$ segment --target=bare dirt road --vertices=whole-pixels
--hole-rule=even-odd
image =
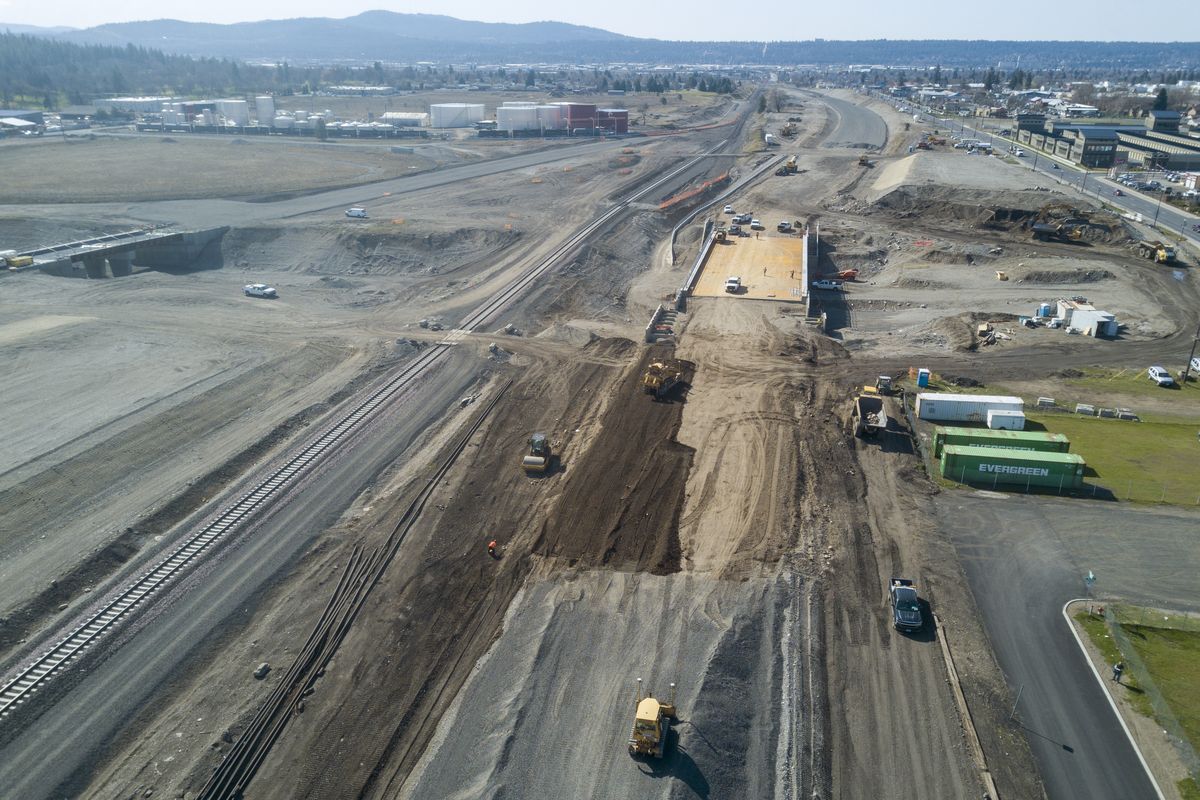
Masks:
[[[463,375],[432,390],[438,402],[388,420],[363,458],[280,521],[303,530],[253,587],[227,573],[213,586],[241,610],[215,621],[179,671],[106,715],[111,740],[61,768],[61,790],[98,796],[195,792],[235,742],[306,636],[353,547],[383,540],[473,407],[511,385],[446,476],[331,662],[264,759],[249,791],[263,797],[899,797],[982,797],[981,765],[963,728],[973,724],[1001,797],[1039,797],[1043,790],[1023,731],[1005,723],[1014,697],[992,650],[946,522],[929,513],[935,495],[900,415],[877,442],[851,436],[849,396],[861,372],[896,372],[926,356],[971,369],[1043,371],[1053,351],[1079,359],[1103,350],[1078,337],[1045,345],[1028,337],[981,354],[965,314],[992,313],[1088,277],[1063,266],[1066,244],[1031,244],[1018,228],[1025,188],[1005,186],[1002,162],[922,160],[864,170],[854,163],[866,143],[893,160],[895,127],[807,94],[735,131],[748,150],[735,171],[763,159],[758,132],[799,117],[800,174],[768,177],[731,200],[764,216],[822,225],[825,263],[859,265],[866,280],[846,292],[846,326],[827,337],[806,324],[800,306],[738,297],[695,298],[675,321],[675,345],[638,346],[647,311],[670,298],[699,242],[694,228],[681,231],[677,263],[663,256],[674,219],[654,204],[727,168],[724,160],[706,159],[578,250],[504,319],[525,335],[464,336],[457,349]],[[256,218],[235,232],[226,269],[196,277],[213,310],[223,273],[292,284],[278,306],[279,332],[263,320],[212,310],[213,322],[262,338],[262,350],[290,354],[327,341],[362,360],[349,372],[402,359],[439,334],[418,324],[448,325],[635,184],[729,135],[713,131],[699,143],[652,142],[632,154],[595,147],[566,161],[379,201],[380,215],[364,227]],[[664,762],[633,762],[624,752],[637,677],[660,695],[675,681],[681,720]],[[93,315],[118,332],[117,311],[81,312],[44,294],[13,339],[69,343]],[[1171,276],[1158,276],[1121,309],[1132,318],[1165,297],[1163,312],[1129,337],[1134,348],[1176,337],[1190,282],[1171,300]],[[1098,297],[1117,303],[1137,275],[1125,267],[1119,231],[1109,230],[1086,247]],[[885,583],[892,574],[914,579],[940,626],[909,637],[891,628]],[[667,356],[684,361],[688,386],[667,402],[654,402],[638,386],[646,363]],[[560,458],[547,476],[526,477],[518,463],[534,431],[547,432]],[[982,228],[966,207],[986,197],[1016,227]],[[997,286],[984,278],[994,262],[1025,270],[1026,284]],[[949,643],[969,714],[961,716],[941,651]],[[955,202],[947,174],[970,168],[970,203]],[[169,334],[169,314],[147,311],[132,328]],[[115,394],[97,409],[116,417],[125,399]],[[211,348],[191,320],[177,332]],[[251,675],[262,660],[276,667],[262,682]],[[1045,346],[1044,358],[1022,367],[1019,357]],[[292,373],[274,385],[318,380]],[[501,543],[498,559],[483,548],[493,538]],[[920,310],[917,292],[939,294]]]

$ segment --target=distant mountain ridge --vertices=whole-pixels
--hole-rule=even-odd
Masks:
[[[238,23],[229,25],[162,20],[108,24],[82,30],[32,29],[27,33],[75,43],[123,47],[129,44],[187,56],[275,62],[285,60],[298,64],[352,64],[376,61],[410,64],[421,61],[460,64],[546,63],[596,65],[628,63],[641,64],[782,65],[795,64],[830,65],[869,64],[985,68],[1019,64],[1026,69],[1099,70],[1180,70],[1193,72],[1200,68],[1200,43],[1177,43],[1049,41],[923,40],[681,42],[630,37],[597,28],[550,21],[518,24],[466,21],[443,15],[409,14],[378,10],[346,18],[302,18]]]
[[[453,53],[468,52],[473,48],[507,48],[537,46],[548,43],[615,42],[631,38],[596,28],[549,21],[517,24],[468,21],[442,15],[397,13],[388,11],[369,11],[344,19],[322,18],[300,18],[227,24],[197,23],[166,19],[108,24],[61,34],[57,37],[77,43],[115,45],[134,44],[186,55],[240,58],[341,59],[393,59],[408,52],[424,57],[444,50]]]

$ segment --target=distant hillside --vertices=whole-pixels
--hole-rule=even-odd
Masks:
[[[1200,67],[1200,44],[1190,43],[913,40],[760,42],[677,42],[627,37],[604,30],[555,22],[508,24],[465,21],[446,16],[372,11],[344,19],[306,18],[220,25],[166,20],[112,24],[57,34],[57,38],[78,43],[150,47],[184,55],[252,60],[288,60],[293,63],[336,62],[542,63],[599,64],[627,62],[658,64],[837,65],[860,64],[930,66],[975,68],[1020,63],[1023,69],[1045,70],[1060,69],[1067,75],[1086,69],[1135,70],[1193,70]]]
[[[78,43],[154,47],[185,55],[250,59],[331,60],[442,60],[452,58],[469,59],[490,54],[522,53],[522,60],[536,57],[542,47],[584,42],[617,42],[629,38],[600,29],[555,22],[515,24],[472,22],[446,16],[372,11],[345,19],[307,18],[263,21],[222,25],[166,20],[109,24],[59,35],[62,39]]]
[[[16,34],[27,34],[43,36],[50,36],[67,33],[77,30],[77,29],[63,26],[53,27],[44,27],[20,24],[4,23],[0,22],[0,33],[6,32]]]
[[[301,69],[284,71],[263,67],[252,67],[229,60],[197,59],[134,46],[113,47],[75,44],[38,36],[0,33],[0,107],[35,106],[54,108],[62,104],[81,104],[99,96],[130,93],[161,93],[172,88],[183,93],[219,93],[242,89],[286,88],[290,79],[301,83],[315,74]]]

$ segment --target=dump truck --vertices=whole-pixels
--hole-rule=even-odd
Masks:
[[[664,703],[650,695],[642,696],[642,681],[639,677],[637,684],[635,719],[628,743],[630,755],[635,757],[642,756],[662,758],[666,749],[670,731],[671,722],[677,719],[675,700],[675,683],[670,684],[671,694],[670,700]]]
[[[657,399],[662,399],[678,384],[682,377],[682,373],[677,364],[669,361],[657,361],[649,364],[642,378],[642,386],[645,393],[653,395]]]
[[[892,376],[886,375],[879,375],[876,380],[874,389],[880,394],[890,396],[894,390],[894,385]]]
[[[1054,239],[1065,241],[1079,241],[1082,237],[1082,230],[1079,226],[1068,223],[1039,223],[1032,224],[1032,232],[1035,239],[1044,241]]]
[[[1172,263],[1175,259],[1175,252],[1173,248],[1159,241],[1138,241],[1137,246],[1138,254],[1144,258],[1152,260],[1158,263]]]
[[[547,436],[543,433],[534,433],[529,440],[529,453],[523,457],[522,466],[526,473],[543,474],[547,472],[550,467],[552,455],[551,446]]]
[[[863,391],[858,395],[855,401],[855,435],[862,437],[871,437],[876,435],[887,428],[887,416],[883,399],[873,387],[864,387]]]
[[[789,173],[795,173],[798,171],[797,156],[791,154],[785,163],[785,170]]]
[[[868,156],[865,154],[861,154],[858,159],[858,165],[863,167],[867,167],[872,166]]]

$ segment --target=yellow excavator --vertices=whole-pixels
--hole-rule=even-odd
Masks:
[[[667,702],[662,702],[650,695],[642,696],[642,679],[638,678],[637,683],[636,710],[634,722],[628,743],[630,756],[645,756],[662,759],[667,745],[671,722],[677,719],[675,700],[675,683],[670,683],[671,699]]]
[[[550,442],[544,433],[534,433],[529,441],[529,453],[523,457],[522,466],[526,473],[543,474],[547,472],[550,466],[552,454]]]
[[[654,395],[655,399],[663,399],[671,390],[682,379],[682,373],[677,364],[667,361],[657,361],[649,364],[642,378],[642,386],[645,393]]]

